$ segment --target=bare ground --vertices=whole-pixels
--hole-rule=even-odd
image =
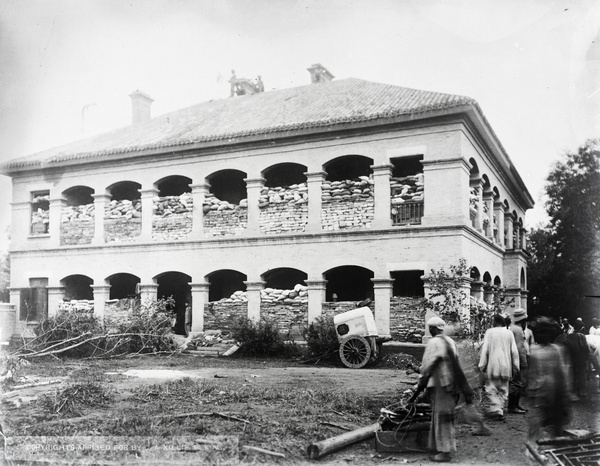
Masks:
[[[417,375],[385,365],[377,368],[355,370],[337,367],[313,367],[286,361],[248,359],[179,357],[103,361],[53,360],[38,362],[21,372],[28,377],[20,382],[37,382],[61,379],[62,383],[24,388],[1,405],[3,433],[7,437],[51,435],[78,437],[113,436],[124,438],[152,438],[155,443],[180,435],[194,442],[228,436],[235,440],[235,447],[229,456],[201,456],[191,450],[184,454],[184,464],[202,464],[206,462],[218,464],[258,463],[279,464],[431,464],[426,453],[378,453],[372,440],[353,445],[318,460],[309,460],[305,449],[310,443],[344,433],[343,426],[352,429],[376,423],[381,408],[398,401],[402,393],[413,386]],[[458,450],[452,462],[456,464],[495,464],[516,465],[527,464],[524,445],[527,429],[526,415],[508,415],[504,422],[490,421],[491,437],[478,437],[471,435],[474,426],[459,422],[457,440]],[[600,396],[589,381],[589,397],[573,404],[573,415],[569,428],[599,431]],[[102,394],[88,393],[88,404],[68,412],[52,412],[63,403],[63,410],[70,405],[60,399],[61,390],[83,382],[102,388]],[[176,463],[181,459],[159,453],[145,460],[137,454],[112,458],[114,464],[152,464]],[[67,452],[60,458],[70,464],[81,464],[81,458]],[[97,398],[105,392],[111,395],[106,403]],[[266,453],[243,447],[258,447],[272,452]],[[84,389],[79,386],[73,396],[80,396]],[[103,454],[96,452],[93,460],[100,461]],[[190,412],[198,415],[185,417]]]

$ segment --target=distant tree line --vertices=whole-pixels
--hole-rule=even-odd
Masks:
[[[556,317],[562,316],[572,319],[581,317],[588,322],[591,318],[600,316],[600,139],[590,139],[575,152],[566,153],[562,159],[555,164],[548,175],[545,190],[547,199],[545,205],[549,220],[546,225],[535,229],[529,235],[530,254],[528,283],[529,289],[529,308],[531,313]]]

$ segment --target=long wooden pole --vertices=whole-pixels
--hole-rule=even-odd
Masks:
[[[349,432],[315,443],[310,444],[307,449],[308,457],[311,459],[316,459],[349,445],[374,437],[376,432],[381,429],[379,422],[378,422],[371,425]]]

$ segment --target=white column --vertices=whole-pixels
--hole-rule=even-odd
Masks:
[[[104,226],[105,210],[106,206],[110,201],[111,196],[106,193],[101,194],[93,194],[94,202],[94,217],[95,225],[94,236],[91,244],[97,245],[105,244],[104,230]]]
[[[153,187],[149,189],[142,189],[138,190],[141,195],[141,211],[142,215],[141,220],[141,230],[140,241],[151,241],[152,237],[153,203],[153,199],[159,194],[159,190]]]
[[[392,224],[391,213],[391,192],[390,181],[393,165],[385,164],[386,165],[372,166],[374,182],[374,218],[372,227],[380,229],[391,228]]]
[[[246,281],[244,282],[247,288],[248,308],[248,319],[255,321],[260,320],[260,316],[261,314],[260,310],[261,300],[260,293],[264,288],[265,281],[258,281],[254,282]]]
[[[504,216],[504,204],[501,202],[494,202],[498,230],[497,232],[496,239],[498,243],[501,247],[505,247],[504,224],[505,223]]]
[[[307,280],[305,281],[308,291],[308,324],[311,324],[318,317],[322,315],[322,305],[326,298],[326,286],[327,280]]]
[[[94,316],[98,319],[103,319],[105,315],[105,305],[110,296],[110,285],[91,285],[93,290],[94,306]]]
[[[192,323],[191,334],[195,335],[204,331],[204,314],[205,306],[209,301],[209,289],[210,283],[190,283],[192,300]]]
[[[320,172],[306,172],[308,192],[308,223],[306,229],[307,233],[320,233],[322,230],[321,221],[322,199],[322,192],[321,188],[326,176],[326,172],[318,171]]]
[[[191,239],[202,239],[204,235],[204,201],[206,196],[209,192],[210,186],[208,183],[191,184],[192,194],[193,209],[192,214],[192,226]]]
[[[156,301],[157,299],[158,284],[154,283],[148,284],[140,284],[139,288],[140,290],[140,301],[143,305],[143,303]]]
[[[514,227],[512,214],[508,213],[505,217],[505,226],[504,228],[506,232],[506,248],[511,251],[515,247],[513,235]]]
[[[65,288],[61,286],[59,287],[47,287],[48,295],[48,317],[54,317],[58,312],[59,304],[62,302],[65,295]]]
[[[58,198],[50,200],[49,211],[49,225],[50,245],[53,247],[60,247],[60,231],[62,212],[63,206],[66,206],[66,202],[63,198]]]
[[[375,320],[379,336],[388,336],[391,334],[390,327],[390,301],[393,290],[393,279],[385,278],[372,278],[371,281],[373,282],[374,288]]]
[[[264,185],[265,179],[261,178],[251,179],[247,178],[245,179],[247,190],[248,208],[248,220],[246,232],[246,235],[255,236],[260,234],[260,222],[259,224],[260,217],[259,200],[261,191]]]

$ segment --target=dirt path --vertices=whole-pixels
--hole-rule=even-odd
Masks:
[[[221,359],[188,358],[175,361],[146,360],[142,363],[118,361],[104,362],[92,369],[104,374],[104,382],[116,390],[119,399],[124,400],[138,388],[186,378],[201,380],[221,388],[248,386],[268,389],[279,388],[284,392],[304,394],[309,390],[325,390],[333,392],[351,392],[359,398],[382,399],[411,388],[416,381],[416,374],[408,374],[403,370],[384,368],[354,370],[334,367],[312,367],[294,365],[279,367],[269,362],[253,361],[225,361]],[[508,415],[504,422],[490,422],[492,437],[476,437],[472,435],[472,426],[459,423],[457,427],[457,452],[451,463],[465,465],[481,465],[490,464],[519,465],[526,464],[524,443],[527,431],[526,415]],[[261,457],[256,461],[283,464],[407,464],[432,464],[424,453],[377,453],[373,439],[344,449],[315,462],[310,461],[299,451],[296,457],[280,461],[267,457]],[[573,404],[573,415],[569,428],[599,431],[600,395],[590,389],[589,398]],[[76,380],[77,371],[92,371],[84,364],[74,363],[48,369],[39,376],[39,380],[62,377],[67,381]],[[273,418],[277,416],[267,404],[253,403],[249,412]],[[39,395],[54,390],[55,386],[24,388],[19,396]],[[356,428],[373,423],[373,419],[351,421]],[[236,407],[224,405],[223,410],[240,409],[239,403]],[[331,436],[344,432],[333,429]],[[11,416],[10,412],[3,410],[5,416]],[[14,410],[15,415],[23,411]],[[375,419],[378,413],[372,412]]]

